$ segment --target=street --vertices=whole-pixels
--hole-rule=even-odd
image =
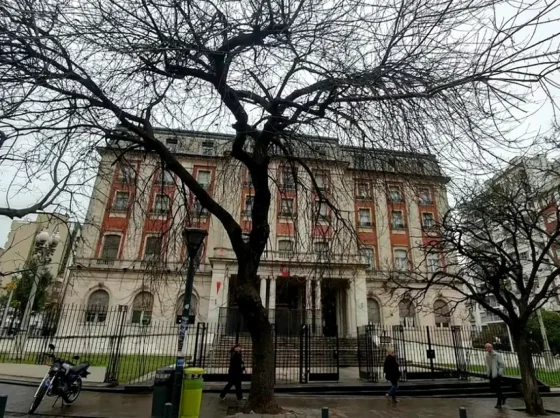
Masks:
[[[494,403],[493,399],[454,399],[432,398],[402,398],[398,405],[392,405],[382,398],[317,396],[308,397],[304,396],[282,395],[278,399],[283,408],[289,411],[293,411],[306,418],[319,417],[321,408],[326,405],[330,410],[329,418],[354,418],[363,417],[384,418],[388,416],[392,418],[439,418],[443,417],[458,418],[458,407],[463,406],[467,408],[469,418],[514,418],[527,416],[515,409],[523,407],[520,399],[508,399],[508,405],[502,412],[493,408]],[[90,392],[84,391],[75,404],[61,408],[59,403],[53,407],[54,398],[46,398],[37,411],[37,415],[109,418],[128,417],[149,418],[151,409],[151,394],[137,395]],[[35,388],[13,385],[0,385],[0,394],[8,394],[7,416],[25,416],[34,393]],[[237,404],[232,396],[224,403],[220,403],[216,394],[205,394],[200,418],[225,418],[228,408]],[[550,411],[560,411],[560,398],[545,398],[545,404]],[[560,412],[548,415],[560,417]]]

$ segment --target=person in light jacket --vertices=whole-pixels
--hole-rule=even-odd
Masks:
[[[397,403],[396,395],[398,387],[398,382],[401,376],[401,374],[397,360],[394,354],[394,350],[390,347],[387,351],[387,355],[384,364],[384,372],[386,379],[391,383],[391,387],[386,395],[387,399],[391,399],[395,403]]]
[[[484,346],[487,352],[486,357],[486,372],[487,376],[490,380],[491,389],[496,393],[497,401],[496,408],[501,408],[505,403],[506,397],[503,395],[501,387],[501,380],[504,370],[504,361],[502,355],[494,350],[493,344],[488,343]]]

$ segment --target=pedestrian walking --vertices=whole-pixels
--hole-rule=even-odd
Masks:
[[[393,403],[397,403],[396,395],[398,387],[398,383],[401,376],[399,365],[395,356],[394,351],[391,347],[387,351],[387,355],[384,364],[384,373],[387,380],[391,383],[391,387],[386,396],[388,400],[392,400]]]
[[[500,409],[505,404],[506,398],[502,393],[501,382],[504,370],[504,363],[502,355],[494,350],[493,344],[488,343],[484,346],[487,352],[486,357],[486,374],[490,381],[490,385],[497,398],[497,402],[495,407]]]
[[[239,401],[243,400],[244,398],[242,394],[242,375],[245,370],[244,363],[241,351],[241,347],[238,343],[231,348],[230,353],[230,360],[228,372],[228,382],[223,389],[219,396],[222,401],[224,401],[227,394],[230,390],[232,386],[235,386],[235,390],[237,399]]]

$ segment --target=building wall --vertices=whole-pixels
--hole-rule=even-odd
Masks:
[[[316,224],[312,216],[317,195],[312,186],[310,176],[302,167],[298,168],[298,190],[286,190],[282,185],[282,171],[285,167],[281,161],[273,159],[268,173],[272,199],[269,215],[270,238],[259,272],[262,282],[261,296],[271,310],[275,305],[275,286],[289,277],[301,277],[309,300],[318,283],[329,278],[346,282],[348,287],[339,294],[339,308],[347,311],[345,319],[348,330],[368,322],[368,297],[376,297],[382,308],[382,322],[387,325],[398,325],[398,299],[382,286],[393,267],[395,250],[402,249],[409,251],[408,259],[409,269],[426,268],[421,244],[435,238],[431,232],[422,227],[422,214],[430,211],[436,221],[447,207],[445,182],[433,157],[409,154],[396,154],[403,162],[424,159],[432,171],[429,175],[405,176],[386,170],[361,169],[349,155],[352,149],[343,149],[329,140],[325,158],[310,159],[307,163],[313,172],[326,174],[327,193],[339,211],[337,218],[329,208],[330,223]],[[217,321],[220,307],[227,306],[230,278],[237,273],[236,263],[226,231],[214,217],[192,218],[193,198],[181,202],[177,185],[160,186],[154,175],[158,171],[156,159],[128,156],[128,163],[137,173],[137,183],[129,186],[118,179],[123,162],[114,163],[118,152],[104,149],[99,172],[83,232],[82,244],[72,273],[66,303],[86,304],[91,293],[97,289],[107,289],[111,304],[132,304],[135,295],[144,290],[155,294],[153,316],[172,318],[182,286],[181,267],[186,258],[181,236],[182,226],[189,224],[209,230],[195,284],[195,291],[198,301],[198,320]],[[244,215],[246,198],[253,193],[246,169],[223,155],[228,143],[222,136],[188,134],[175,146],[182,154],[180,158],[185,168],[197,178],[204,171],[210,171],[209,193],[250,232],[251,226],[250,217]],[[156,271],[143,261],[147,237],[165,230],[165,269]],[[104,236],[109,233],[122,235],[117,260],[107,263],[101,259]],[[425,308],[418,307],[418,325],[434,325],[434,316],[430,309],[435,299],[451,296],[435,292],[427,298],[428,303]],[[156,215],[151,212],[157,193],[165,193],[173,199],[170,214]],[[135,201],[126,211],[116,212],[110,208],[118,191],[128,191]],[[333,255],[329,260],[320,261],[314,253],[314,242],[327,240]],[[294,218],[280,217],[281,198],[294,198]],[[294,256],[287,260],[279,251],[278,240],[291,239],[294,243]],[[390,225],[393,210],[402,212],[406,227],[400,230]],[[202,141],[215,140],[214,156],[201,156],[200,145]],[[362,227],[358,225],[360,209],[370,209],[371,224]],[[360,254],[361,245],[374,250],[374,262],[371,267]],[[398,188],[403,198],[401,202],[393,202],[390,198],[392,188]],[[358,184],[368,183],[368,196],[358,196]],[[429,202],[419,202],[419,192],[428,189]],[[160,134],[163,142],[171,133]],[[308,301],[307,307],[318,308]]]
[[[40,213],[35,221],[12,221],[11,229],[3,252],[0,256],[0,271],[8,276],[2,276],[1,288],[4,288],[13,278],[17,276],[17,272],[24,269],[27,261],[33,256],[35,244],[35,236],[45,228],[51,234],[58,230],[60,241],[53,256],[48,268],[54,279],[64,272],[62,264],[69,237],[69,230],[68,217],[63,215],[52,216]]]

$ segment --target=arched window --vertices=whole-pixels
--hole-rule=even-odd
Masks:
[[[106,321],[109,302],[109,295],[107,291],[99,289],[92,293],[89,297],[87,304],[86,313],[86,322],[101,323]]]
[[[436,327],[444,327],[446,328],[450,326],[450,318],[451,320],[450,310],[447,302],[441,299],[437,299],[434,303],[433,307],[434,311]]]
[[[151,320],[153,308],[153,303],[154,299],[152,294],[148,292],[144,291],[137,294],[134,299],[132,309],[132,318],[131,322],[134,324],[149,325]]]
[[[404,297],[399,303],[399,310],[400,324],[405,327],[415,327],[416,323],[416,314],[414,305],[410,299]]]
[[[368,320],[369,324],[380,325],[381,325],[381,319],[380,308],[379,304],[376,300],[372,298],[368,298],[367,300],[368,312]]]
[[[189,324],[194,324],[198,313],[199,305],[199,300],[197,295],[194,292],[191,296],[190,310],[189,319]],[[179,297],[177,302],[176,313],[177,323],[180,323],[182,316],[184,301],[184,294]]]

